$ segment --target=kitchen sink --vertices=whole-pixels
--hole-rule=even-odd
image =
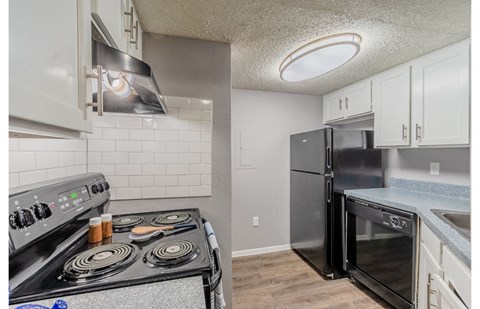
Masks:
[[[431,211],[446,223],[456,230],[462,235],[469,240],[471,236],[470,223],[470,212],[465,212],[455,211],[436,209],[432,209]]]

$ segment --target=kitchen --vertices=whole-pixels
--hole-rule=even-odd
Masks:
[[[470,152],[475,146],[471,98],[475,41],[469,19],[475,2],[427,1],[399,5],[396,1],[360,3],[338,2],[215,1],[211,3],[192,1],[21,1],[9,2],[9,223],[9,304],[13,309],[28,302],[50,307],[60,298],[71,308],[83,308],[94,302],[100,307],[219,308],[331,308],[336,307],[469,308],[473,306],[470,230],[471,172]],[[398,289],[380,277],[394,277],[395,269],[380,264],[381,247],[370,258],[360,246],[380,242],[396,247],[395,241],[408,239],[409,257],[398,261],[409,275]],[[95,251],[125,243],[135,258],[103,276],[72,275],[68,267],[89,252],[91,262],[101,264],[110,260],[112,251]],[[90,221],[106,213],[113,214],[113,236],[87,245]],[[191,250],[166,266],[147,258],[163,250],[171,254],[190,246]],[[137,235],[132,230],[143,226],[162,227],[164,216],[173,230]],[[360,214],[380,210],[380,222]],[[134,217],[142,219],[125,230],[116,225],[132,221]],[[400,255],[384,255],[391,261]],[[27,260],[34,253],[38,261]],[[315,208],[302,211],[306,204]]]

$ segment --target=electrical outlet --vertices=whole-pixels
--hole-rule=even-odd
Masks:
[[[259,217],[257,216],[255,217],[253,217],[253,227],[258,227],[259,225]]]
[[[440,175],[440,163],[438,162],[430,162],[430,175]]]

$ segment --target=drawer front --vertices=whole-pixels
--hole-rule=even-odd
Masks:
[[[421,240],[430,252],[436,263],[441,265],[442,260],[441,259],[442,243],[427,226],[422,220],[421,225],[421,229],[420,234]]]
[[[462,262],[457,259],[449,249],[444,246],[442,259],[445,279],[444,280],[448,287],[456,293],[466,305],[467,307],[471,308],[471,275],[470,271]]]

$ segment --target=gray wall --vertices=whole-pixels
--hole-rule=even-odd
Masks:
[[[399,178],[419,180],[470,186],[470,148],[440,148],[430,149],[426,148],[422,149],[414,148],[409,149],[394,149],[386,150],[386,154],[384,158],[384,163],[385,169],[383,173],[388,187],[388,179],[392,177]],[[373,129],[373,120],[339,126],[340,128],[363,129]],[[430,162],[440,162],[440,175],[436,176],[430,175]]]
[[[232,150],[233,156],[232,177],[232,230],[233,252],[245,250],[290,244],[289,226],[290,222],[290,188],[290,175],[289,171],[290,163],[290,135],[296,133],[322,128],[322,97],[273,92],[232,89]],[[246,169],[238,166],[239,157],[238,150],[239,130],[248,129],[254,132],[254,149],[255,167]],[[259,216],[259,227],[252,227],[252,216]]]
[[[135,212],[149,210],[172,209],[190,207],[199,207],[202,213],[213,225],[221,248],[225,296],[228,308],[231,308],[232,275],[231,268],[231,156],[230,148],[231,82],[231,50],[228,44],[152,34],[143,35],[143,58],[152,68],[161,91],[168,96],[194,97],[213,100],[212,131],[212,197],[206,198],[187,198],[152,200],[114,201],[111,205],[111,212]]]

